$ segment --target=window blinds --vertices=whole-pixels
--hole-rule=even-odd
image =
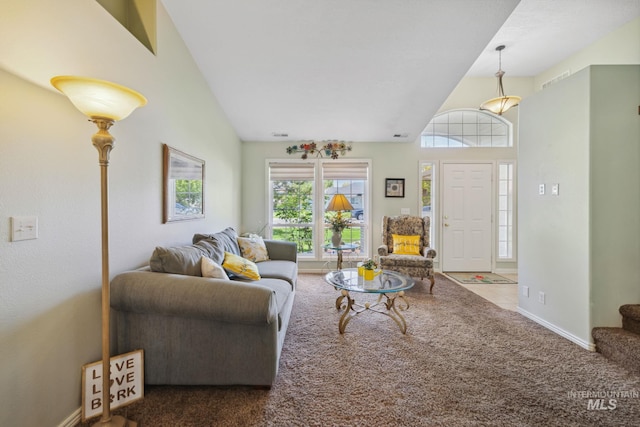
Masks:
[[[313,163],[269,163],[269,181],[300,181],[313,180],[314,178],[315,168]]]
[[[366,180],[368,177],[368,162],[322,162],[322,175],[324,180],[340,179],[345,180]]]
[[[367,180],[369,165],[367,162],[343,162],[328,161],[319,163],[322,169],[322,180],[334,180],[338,179],[345,180]],[[308,163],[292,163],[286,162],[281,163],[275,162],[269,164],[269,177],[270,181],[294,180],[313,180],[315,175],[315,164],[310,162]]]

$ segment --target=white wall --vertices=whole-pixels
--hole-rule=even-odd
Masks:
[[[545,101],[550,94],[545,92],[559,87],[568,90],[592,73],[584,68],[596,64],[640,64],[640,18],[637,18],[535,77],[534,89],[539,92],[543,83],[566,71],[572,74],[573,83],[559,82],[523,101],[520,107],[519,196],[519,287],[531,285],[529,298],[519,295],[519,307],[541,323],[581,345],[592,349],[591,328],[598,326],[620,326],[619,304],[637,303],[640,299],[638,287],[621,266],[635,265],[638,258],[638,244],[635,220],[629,221],[629,215],[637,214],[637,191],[624,192],[637,186],[637,174],[630,173],[637,168],[624,163],[638,161],[638,155],[629,150],[627,157],[612,159],[618,152],[610,148],[631,144],[637,148],[638,134],[637,105],[633,108],[634,119],[622,127],[618,123],[626,115],[617,108],[597,112],[599,120],[593,116],[581,125],[577,125],[575,114],[581,114],[595,102],[584,94],[601,97],[600,102],[617,103],[616,96],[607,96],[610,89],[620,90],[624,98],[628,96],[637,104],[640,94],[632,78],[620,86],[611,81],[583,87],[571,98],[555,98]],[[566,238],[559,245],[565,249],[575,225],[582,227],[584,223],[572,224],[557,222],[567,219],[568,212],[578,215],[578,209],[584,213],[593,208],[589,221],[597,220],[597,225],[578,233],[577,241],[582,242],[584,232],[590,232],[590,265],[585,264],[581,246],[578,253],[571,251],[559,254],[561,260],[572,256],[574,271],[565,270],[558,277],[547,271],[545,262],[551,258],[553,268],[560,269],[554,261],[556,252],[554,240],[551,253],[545,253],[547,230],[549,226],[561,228],[553,237]],[[572,177],[567,172],[583,173],[585,164],[564,150],[568,141],[574,141],[577,155],[585,155],[584,147],[573,140],[579,135],[586,140],[596,141],[587,154],[591,160],[588,173],[582,178],[592,186],[586,199],[575,199],[580,192],[570,192],[574,205],[545,197],[544,205],[538,206],[537,185],[543,182],[553,182]],[[542,127],[545,119],[553,126],[559,123],[555,118],[564,118],[571,122],[561,133],[553,132],[542,135],[543,129],[534,130],[526,121],[540,119],[537,126]],[[540,111],[546,118],[528,116],[528,111],[540,103]],[[544,307],[537,301],[539,291],[550,292]],[[621,201],[626,210],[610,211],[609,206],[620,206]],[[562,166],[556,165],[555,158],[558,154],[563,159]],[[566,185],[561,184],[561,197],[567,196]],[[623,252],[611,251],[612,247],[624,247]],[[521,217],[526,212],[534,212],[534,217]],[[619,238],[632,236],[632,241]],[[577,276],[565,281],[572,273]],[[577,182],[578,188],[586,184]],[[604,201],[613,199],[613,204]],[[600,221],[601,216],[609,221]],[[574,261],[577,256],[583,261]]]
[[[541,90],[542,84],[568,71],[573,74],[590,65],[636,64],[640,64],[640,49],[639,45],[640,35],[640,17],[639,17],[618,28],[594,43],[546,70],[535,77],[534,82],[535,90]]]
[[[592,108],[590,131],[592,139],[590,167],[591,171],[590,184],[592,189],[590,230],[591,238],[591,328],[599,326],[621,327],[621,317],[618,310],[622,304],[640,303],[640,286],[635,278],[640,254],[640,140],[640,65],[620,66],[592,66],[591,102]]]
[[[227,226],[240,226],[240,143],[160,3],[158,7],[158,53],[153,56],[96,2],[77,0],[28,0],[0,3],[0,209],[0,426],[59,425],[80,407],[81,367],[101,358],[100,335],[100,195],[98,153],[89,140],[96,129],[65,97],[50,87],[48,80],[61,74],[84,75],[114,81],[136,89],[148,97],[148,104],[111,128],[116,141],[110,164],[110,234],[112,275],[145,264],[156,245],[188,244],[194,232],[215,231]],[[206,161],[205,220],[162,225],[162,147],[163,142]],[[39,220],[39,239],[10,242],[10,216],[37,215]]]
[[[519,287],[529,287],[529,297],[519,296],[519,308],[552,324],[585,342],[589,342],[589,293],[590,273],[589,256],[590,250],[588,206],[590,201],[589,182],[589,72],[584,70],[544,91],[535,93],[520,104],[520,137],[518,169],[519,266],[518,271]],[[560,183],[560,196],[551,196],[552,183]],[[546,195],[538,195],[539,184],[546,184]],[[545,305],[538,302],[539,292],[545,292]]]
[[[619,305],[640,302],[640,289],[634,279],[637,261],[640,257],[640,219],[637,215],[640,205],[638,161],[640,157],[640,126],[637,109],[640,96],[640,65],[603,65],[589,67],[530,97],[521,104],[521,135],[519,153],[519,195],[520,241],[519,285],[529,287],[529,297],[519,296],[519,306],[523,313],[540,321],[586,347],[591,347],[591,328],[598,326],[621,326]],[[560,183],[560,194],[554,197],[549,192],[552,183]],[[538,195],[538,184],[546,184],[548,194]],[[545,304],[538,302],[539,292],[545,292]]]

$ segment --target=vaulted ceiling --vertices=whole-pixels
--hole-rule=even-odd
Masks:
[[[340,139],[350,141],[413,141],[464,76],[493,76],[497,69],[496,45],[509,45],[503,54],[503,67],[510,76],[534,76],[640,14],[640,0],[247,0],[162,0],[211,88],[242,140],[256,141]]]

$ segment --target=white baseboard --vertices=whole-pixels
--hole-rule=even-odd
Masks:
[[[299,273],[308,274],[316,274],[327,273],[330,271],[326,269],[301,269],[300,268]]]
[[[517,312],[528,318],[550,330],[555,333],[569,340],[583,348],[589,351],[596,352],[595,344],[584,340],[547,321],[525,310],[518,306],[517,308]]]
[[[81,421],[81,408],[78,408],[77,410],[73,412],[70,416],[57,426],[60,427],[74,427],[78,425]]]

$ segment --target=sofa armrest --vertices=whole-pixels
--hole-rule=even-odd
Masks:
[[[388,247],[385,245],[380,245],[377,250],[378,255],[381,256],[388,256]]]
[[[297,264],[297,244],[293,242],[282,241],[278,240],[270,240],[264,239],[265,244],[270,259],[275,260],[280,260],[291,261]]]
[[[159,315],[199,318],[232,323],[251,324],[266,324],[277,323],[277,306],[274,292],[269,288],[248,282],[236,281],[145,271],[130,271],[118,275],[111,281],[111,307],[119,311],[141,313],[149,313]]]

